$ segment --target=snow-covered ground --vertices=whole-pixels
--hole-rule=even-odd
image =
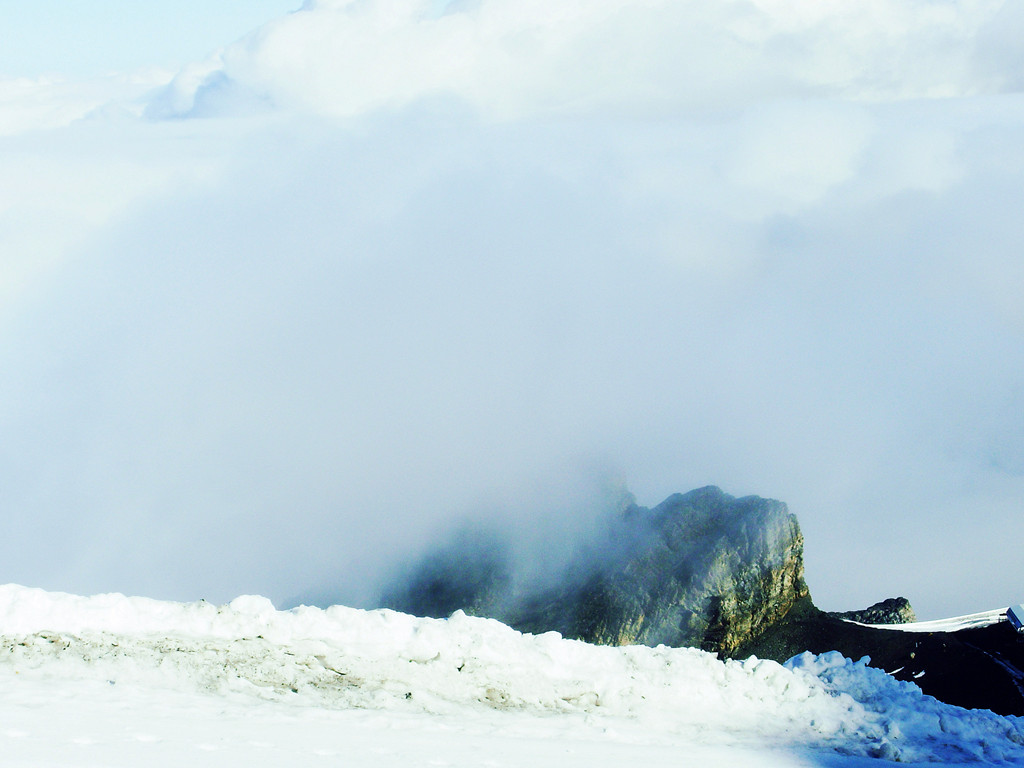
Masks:
[[[1006,620],[1006,608],[1002,608],[950,618],[901,624],[872,625],[868,624],[863,625],[881,629],[885,629],[906,632],[954,632],[959,630],[983,627],[998,623]]]
[[[390,611],[299,608],[280,613],[265,598],[241,597],[226,606],[170,603],[111,594],[86,598],[8,585],[0,588],[0,766],[280,766],[563,766],[567,765],[832,766],[881,765],[877,758],[947,765],[971,761],[1024,764],[1024,720],[943,705],[879,671],[832,654],[799,657],[784,666],[768,661],[725,662],[693,649],[596,647],[550,634],[525,636],[499,623],[458,614],[446,621],[419,619]]]

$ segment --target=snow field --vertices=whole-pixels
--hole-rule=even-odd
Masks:
[[[593,646],[551,634],[523,635],[498,622],[457,613],[447,620],[420,619],[390,611],[300,608],[279,612],[264,598],[242,597],[223,607],[204,603],[180,604],[112,595],[84,598],[8,585],[0,588],[0,698],[8,731],[0,739],[18,745],[17,716],[86,700],[114,724],[123,710],[140,719],[148,701],[172,707],[160,722],[188,721],[204,712],[219,724],[265,718],[267,733],[281,729],[280,721],[329,724],[328,732],[371,722],[374,732],[402,723],[403,740],[423,736],[423,749],[474,763],[463,748],[446,752],[437,728],[467,728],[466,744],[505,738],[537,744],[581,740],[584,752],[606,742],[654,750],[688,747],[706,751],[709,765],[727,752],[764,752],[784,761],[809,752],[844,760],[874,757],[911,762],[1024,762],[1024,720],[943,705],[879,671],[832,654],[798,656],[785,666],[766,660],[726,661],[694,649]],[[211,731],[204,744],[236,732],[231,760],[256,750],[246,728]],[[145,747],[108,727],[95,729],[111,744],[129,739],[132,754]],[[341,754],[325,734],[311,739],[329,754]],[[526,757],[520,744],[512,764],[546,764]],[[372,739],[363,758],[382,746]],[[142,734],[144,722],[132,726]]]

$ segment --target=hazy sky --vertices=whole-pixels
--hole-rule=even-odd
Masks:
[[[29,6],[9,0],[0,0],[0,17],[3,21],[3,44],[0,48],[0,73],[9,77],[66,76],[93,76],[145,68],[176,68],[205,57],[213,50],[232,42],[268,20],[301,7],[301,0],[218,0],[212,3],[201,0],[177,0],[173,3],[138,0],[94,0],[88,3],[63,0],[38,0]]]
[[[645,506],[703,484],[785,500],[802,521],[811,594],[824,609],[851,609],[902,593],[927,617],[992,608],[1021,600],[1024,478],[1024,94],[1024,9],[998,0],[736,0],[459,0],[324,0],[299,4],[265,2],[203,4],[92,4],[79,20],[55,3],[0,10],[18,42],[0,49],[0,487],[6,531],[0,542],[0,580],[75,592],[119,591],[164,598],[220,600],[255,591],[279,602],[318,589],[365,603],[382,573],[464,516],[506,521],[536,550],[588,526],[607,489],[625,484]]]

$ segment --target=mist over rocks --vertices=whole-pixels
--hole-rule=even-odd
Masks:
[[[835,651],[844,657],[865,662],[941,701],[970,709],[988,709],[1003,715],[1024,715],[1024,645],[1005,621],[978,628],[901,630],[917,618],[907,598],[889,598],[857,612],[827,613],[814,606],[804,575],[804,541],[797,519],[782,502],[753,496],[735,498],[711,486],[672,496],[653,508],[640,507],[627,493],[598,536],[571,549],[568,559],[533,562],[518,553],[515,538],[487,526],[463,524],[449,539],[396,576],[383,594],[381,605],[415,615],[444,619],[459,609],[468,614],[497,619],[521,631],[536,634],[551,632],[596,644],[695,647],[732,659],[759,658],[783,663],[807,651],[818,655]]]
[[[602,536],[578,548],[567,564],[554,564],[525,578],[517,576],[513,554],[493,536],[462,530],[445,547],[431,553],[383,592],[382,605],[417,615],[443,617],[457,609],[501,620],[520,630],[535,633],[556,631],[565,636],[608,645],[642,644],[697,647],[727,656],[784,617],[797,601],[810,595],[804,578],[803,539],[798,522],[783,502],[752,496],[737,499],[712,486],[672,496],[650,510],[628,499]]]
[[[414,567],[405,571],[382,599],[383,605],[405,613],[434,618],[446,618],[459,609],[470,615],[493,617],[506,602],[513,588],[513,564],[508,542],[494,531],[482,526],[465,524],[459,529],[446,544],[426,556]]]

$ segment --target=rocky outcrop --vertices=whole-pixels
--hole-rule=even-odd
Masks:
[[[1008,623],[951,632],[907,632],[883,627],[916,620],[906,598],[891,598],[861,611],[828,614],[814,607],[804,580],[803,539],[796,519],[781,502],[755,497],[733,498],[713,486],[670,497],[651,510],[627,500],[606,531],[560,570],[524,584],[507,541],[482,529],[465,528],[397,580],[382,602],[388,606],[414,614],[443,617],[457,610],[498,619],[521,630],[539,633],[554,630],[566,636],[604,644],[637,644],[699,647],[732,658],[758,657],[782,662],[801,652],[837,651],[853,659],[869,656],[871,664],[945,702],[969,708],[987,708],[1004,715],[1024,715],[1024,645]]]
[[[514,626],[531,631],[551,630],[596,643],[692,646],[727,654],[781,618],[808,591],[804,580],[803,539],[796,519],[781,502],[755,497],[735,499],[713,486],[673,496],[653,509],[630,507],[612,534],[616,540],[629,542],[613,557],[592,570],[583,581],[534,596],[510,616]]]
[[[672,496],[652,510],[630,504],[612,524],[605,538],[582,553],[550,584],[516,588],[501,559],[490,559],[463,546],[429,557],[384,597],[384,605],[416,614],[442,616],[459,607],[469,613],[497,618],[521,630],[533,632],[559,631],[562,635],[597,643],[693,646],[729,655],[785,616],[795,603],[809,594],[804,578],[803,539],[796,519],[781,502],[755,497],[733,498],[714,486]],[[459,561],[451,555],[458,550],[464,559]]]
[[[916,615],[909,601],[903,597],[885,599],[861,611],[829,612],[830,616],[840,619],[870,625],[891,625],[917,622]]]
[[[908,632],[884,627],[915,621],[913,609],[905,598],[890,598],[863,610],[828,614],[814,607],[804,580],[803,539],[796,519],[781,502],[755,497],[733,498],[713,486],[670,497],[651,510],[627,500],[606,531],[557,572],[524,584],[507,541],[483,529],[465,528],[396,581],[383,603],[413,614],[444,617],[457,610],[501,620],[521,630],[539,633],[554,630],[568,637],[609,645],[637,644],[699,647],[732,658],[758,657],[782,662],[802,652],[838,651],[850,658],[870,657],[871,664],[945,702],[969,708],[986,708],[1006,715],[1024,715],[1024,645],[1007,622],[952,632]]]

